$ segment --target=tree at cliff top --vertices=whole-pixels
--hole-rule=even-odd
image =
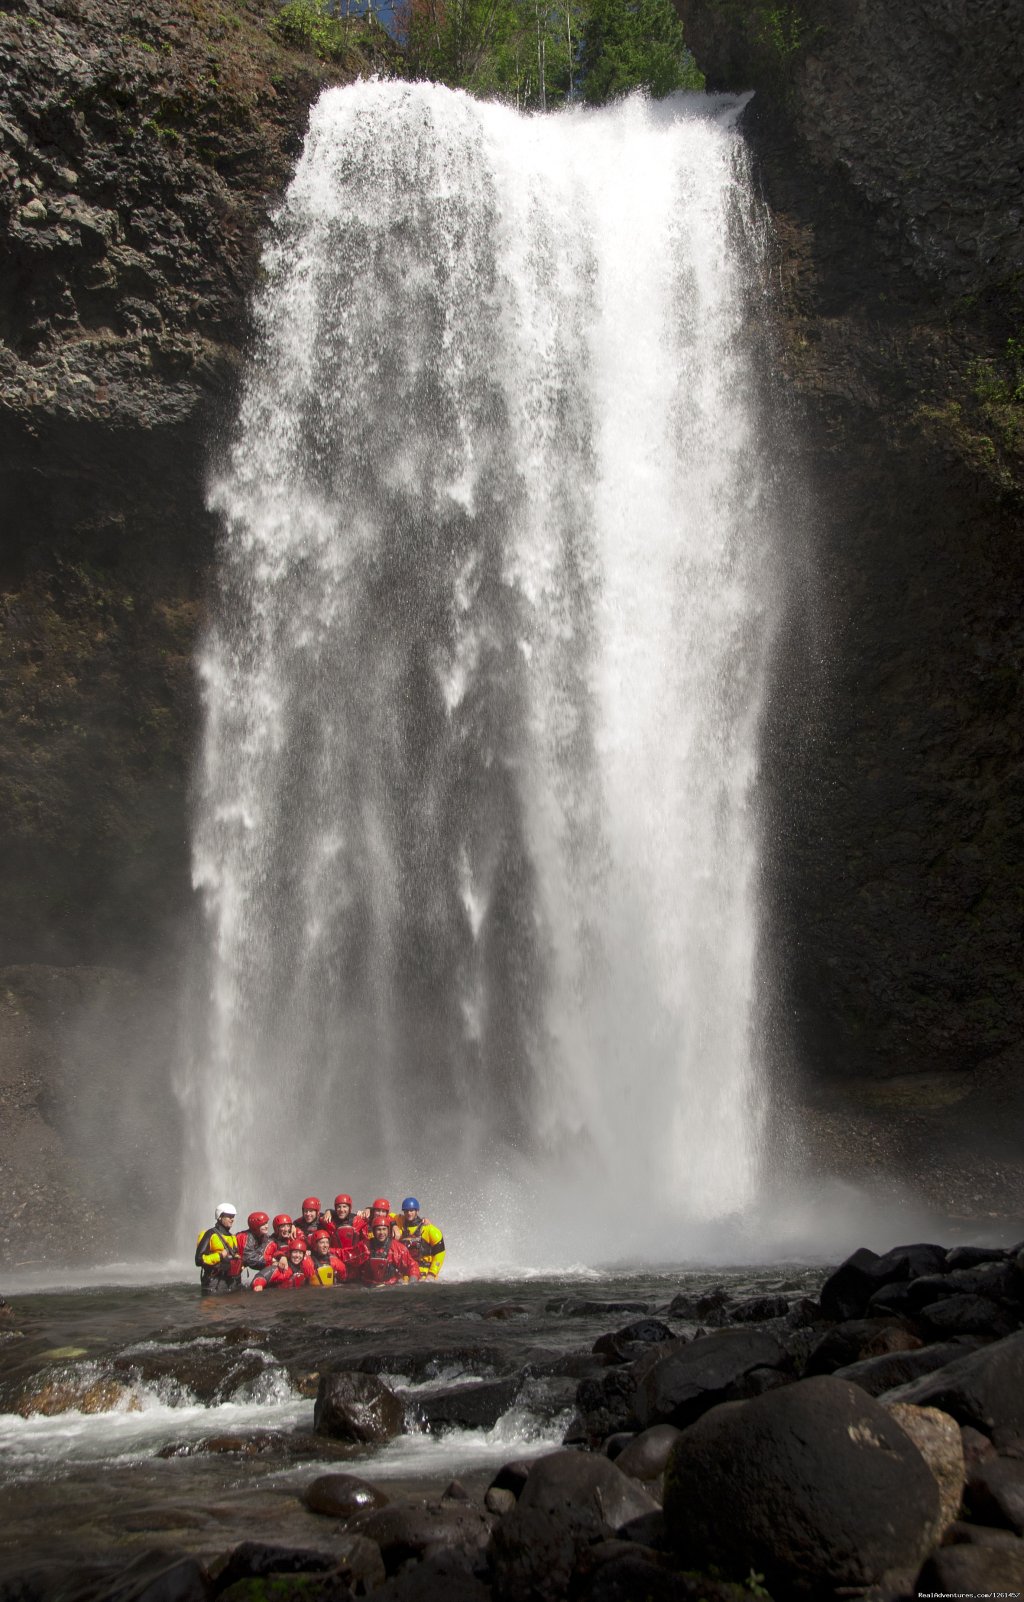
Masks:
[[[704,80],[684,42],[682,27],[669,0],[405,0],[397,15],[400,38],[405,49],[407,76],[432,79],[482,95],[497,95],[523,109],[545,109],[574,100],[598,104],[642,87],[657,98],[677,89],[703,87]]]

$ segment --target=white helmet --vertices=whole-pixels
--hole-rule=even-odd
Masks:
[[[225,1214],[229,1214],[233,1216],[237,1216],[237,1209],[231,1202],[223,1201],[216,1206],[216,1216],[218,1217]]]

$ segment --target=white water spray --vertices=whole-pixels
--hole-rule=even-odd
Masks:
[[[758,310],[759,248],[735,104],[694,97],[529,118],[434,86],[367,83],[323,95],[267,250],[253,355],[234,443],[212,490],[225,525],[219,610],[200,662],[206,717],[193,855],[210,937],[203,1026],[183,1089],[195,1137],[190,1202],[224,1189],[247,1206],[294,1207],[305,1190],[416,1191],[465,1259],[515,1257],[528,1210],[532,1260],[606,1260],[634,1245],[634,1200],[650,1198],[676,1235],[641,1224],[648,1255],[681,1256],[690,1224],[744,1211],[756,1200],[762,1111],[754,1021],[757,945],[756,751],[776,574],[750,344]],[[563,1216],[601,1217],[585,1249]]]

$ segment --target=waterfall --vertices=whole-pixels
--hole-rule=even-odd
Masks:
[[[776,587],[769,480],[752,353],[762,306],[760,243],[735,102],[691,95],[530,117],[432,85],[368,82],[323,94],[266,248],[240,416],[210,491],[224,527],[215,615],[199,663],[206,724],[197,782],[193,863],[208,939],[196,1044],[182,1087],[192,1130],[189,1196],[292,1211],[303,1193],[417,1194],[465,1261],[602,1261],[647,1242],[644,1255],[680,1256],[699,1221],[743,1212],[757,1202],[763,1104],[756,1021],[758,908],[757,745]]]

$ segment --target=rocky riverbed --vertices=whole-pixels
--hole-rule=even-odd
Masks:
[[[357,1292],[198,1301],[191,1285],[69,1292],[15,1298],[2,1315],[0,1599],[43,1602],[304,1599],[331,1602],[372,1593],[383,1602],[444,1597],[447,1602],[596,1602],[865,1597],[891,1602],[932,1591],[1020,1591],[1024,1584],[1024,1252],[1018,1247],[913,1244],[880,1255],[862,1248],[834,1270],[682,1271],[634,1278],[452,1283],[375,1295]]]

